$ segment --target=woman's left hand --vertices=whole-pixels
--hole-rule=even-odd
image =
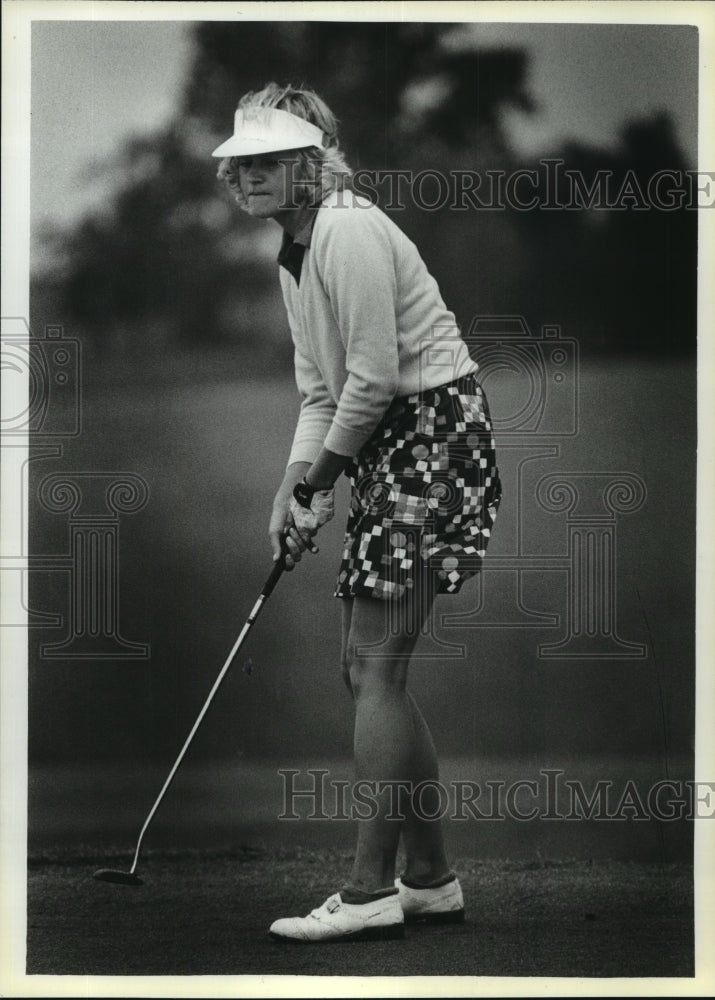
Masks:
[[[308,549],[312,552],[317,552],[318,548],[313,541],[313,537],[319,529],[331,519],[335,513],[334,500],[335,490],[321,490],[313,494],[309,508],[299,504],[295,497],[291,497],[289,509],[289,518],[292,523],[288,529],[288,540],[289,550],[291,540],[298,549]],[[298,551],[293,557],[294,561],[301,559]]]
[[[295,498],[291,497],[289,509],[295,527],[307,542],[316,532],[334,516],[334,489],[315,491],[312,497],[310,508],[303,507]]]
[[[283,484],[290,484],[290,494],[281,492],[281,499],[285,498],[286,509],[282,526],[286,533],[286,543],[288,550],[285,564],[287,569],[293,569],[306,549],[314,554],[319,551],[312,538],[322,526],[334,517],[334,483],[349,461],[349,457],[336,454],[323,447],[317,459],[304,473],[304,477],[297,476],[303,468],[302,463],[296,463],[290,466],[288,472],[292,474]],[[309,508],[302,506],[293,495],[293,489],[301,477],[312,487],[323,487],[312,494]],[[274,552],[277,541],[277,535],[274,544]]]

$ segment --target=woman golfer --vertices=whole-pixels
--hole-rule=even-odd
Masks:
[[[452,312],[448,310],[416,247],[378,207],[350,190],[350,171],[339,151],[335,116],[313,91],[271,84],[242,98],[235,116],[234,134],[212,153],[221,160],[218,174],[250,215],[277,221],[283,229],[279,274],[295,351],[295,375],[302,403],[284,478],[276,493],[269,529],[274,559],[281,558],[281,538],[286,534],[286,568],[292,570],[306,552],[317,552],[313,537],[334,514],[334,483],[343,472],[350,478],[351,493],[344,547],[335,593],[342,601],[342,666],[355,706],[355,778],[374,790],[374,816],[359,822],[355,860],[346,885],[306,916],[278,918],[269,929],[275,938],[308,941],[400,937],[406,920],[463,920],[464,905],[461,887],[446,858],[441,828],[430,792],[438,797],[438,765],[430,731],[406,687],[409,660],[436,594],[457,593],[465,580],[479,571],[499,504],[501,490],[486,398]],[[401,835],[407,861],[403,875],[395,879],[395,862]]]

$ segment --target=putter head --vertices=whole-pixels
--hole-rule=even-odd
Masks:
[[[94,873],[93,877],[98,880],[127,885],[131,885],[135,886],[144,884],[142,879],[130,872],[108,869],[99,869]]]

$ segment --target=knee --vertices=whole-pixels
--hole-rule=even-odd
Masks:
[[[343,677],[354,698],[359,700],[375,696],[383,698],[404,692],[406,685],[407,665],[399,658],[387,658],[379,653],[359,652],[353,647],[347,647],[343,665]]]

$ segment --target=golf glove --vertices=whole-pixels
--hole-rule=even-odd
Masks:
[[[316,491],[311,498],[310,509],[303,506],[292,496],[289,509],[295,525],[298,530],[302,532],[314,533],[334,516],[334,489],[320,491]]]

